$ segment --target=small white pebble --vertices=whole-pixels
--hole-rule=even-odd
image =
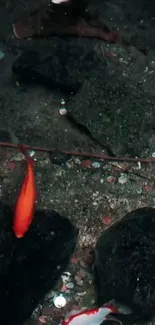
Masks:
[[[104,179],[102,177],[100,180],[100,184],[103,184],[104,183]]]
[[[137,162],[138,168],[140,171],[141,167],[141,162]]]
[[[73,289],[74,287],[74,283],[72,282],[70,282],[66,284],[66,288],[69,289]]]
[[[53,298],[53,302],[56,308],[63,308],[66,304],[67,300],[66,302],[65,296],[64,298],[62,295],[58,295],[60,296],[57,296]]]
[[[86,293],[86,291],[82,292],[77,292],[77,295],[81,297],[83,297]]]
[[[155,158],[155,152],[153,152],[152,155],[153,158]]]
[[[123,185],[127,182],[128,178],[127,175],[122,173],[120,177],[118,179],[118,183],[122,184]]]
[[[30,152],[29,150],[29,156],[32,157],[35,155],[35,151],[31,150]]]
[[[65,272],[65,273],[61,275],[61,278],[64,284],[68,283],[70,280],[71,274],[69,272]]]
[[[63,99],[61,99],[61,105],[65,105],[65,100]]]
[[[68,169],[69,169],[73,168],[74,164],[72,160],[70,160],[66,162],[66,165]]]
[[[52,2],[52,3],[56,4],[60,4],[64,2],[68,2],[68,0],[51,0]]]
[[[19,152],[20,153],[18,153],[14,156],[13,160],[18,161],[24,160],[25,158],[24,154]]]
[[[92,167],[96,168],[96,169],[101,167],[100,163],[98,162],[93,162],[92,165]]]
[[[93,197],[94,199],[97,195],[98,197],[99,192],[97,190],[95,193],[94,191],[92,195]]]
[[[63,116],[65,116],[67,113],[67,109],[63,108],[59,110],[59,114]]]
[[[74,161],[76,165],[80,165],[81,164],[81,160],[77,158],[75,158]]]

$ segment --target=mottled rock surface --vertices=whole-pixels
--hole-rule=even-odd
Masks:
[[[115,155],[121,155],[128,154],[132,156],[138,156],[146,154],[150,155],[151,147],[152,131],[154,127],[154,118],[155,112],[153,99],[151,102],[149,95],[143,93],[141,88],[137,89],[121,78],[119,74],[110,75],[101,63],[90,75],[75,97],[71,99],[68,105],[68,109],[73,118],[81,124],[87,127],[95,139],[110,150]]]

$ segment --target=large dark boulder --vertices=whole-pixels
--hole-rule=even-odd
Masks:
[[[128,307],[132,310],[132,314],[115,316],[122,321],[123,324],[131,324],[148,321],[155,315],[155,311],[154,307],[155,303],[155,209],[147,207],[130,212],[119,221],[103,232],[96,245],[96,260],[94,269],[95,273],[98,305],[101,305],[110,300],[114,299],[118,302]]]
[[[22,239],[16,239],[12,230],[12,224],[13,214],[11,208],[0,203],[0,208],[0,304],[1,324],[14,325],[20,325],[24,324],[45,294],[54,287],[62,272],[67,265],[76,245],[76,241],[78,232],[67,218],[62,217],[57,213],[53,211],[36,211],[34,220],[29,230]]]
[[[154,149],[155,144],[153,140],[154,130],[154,126],[155,108],[153,99],[151,100],[150,96],[144,93],[140,86],[136,87],[132,86],[123,76],[116,72],[110,73],[110,70],[105,68],[105,65],[101,62],[90,74],[79,91],[68,103],[68,111],[74,120],[88,129],[94,138],[111,152],[115,155],[123,155],[127,154],[131,156],[135,156],[150,155]]]
[[[1,0],[0,3],[0,17],[1,25],[0,34],[0,38],[2,38],[8,36],[13,23],[24,18],[29,16],[30,18],[31,13],[38,11],[39,9],[43,10],[48,7],[49,3],[51,3],[51,1],[47,0],[32,0],[34,1],[28,0],[21,1],[17,0],[10,0],[12,1]]]
[[[93,46],[93,41],[86,39],[82,39],[78,40],[71,37],[67,39],[60,39],[54,36],[52,40],[44,40],[44,39],[32,41],[31,45],[26,48],[23,47],[21,55],[15,61],[12,66],[13,72],[21,82],[38,83],[51,89],[58,89],[67,93],[76,92],[84,81],[89,72],[94,68],[95,68],[99,60],[98,56],[95,52]]]

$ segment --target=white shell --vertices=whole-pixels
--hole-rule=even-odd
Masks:
[[[59,114],[65,116],[67,113],[67,109],[63,108],[59,110]]]
[[[53,299],[53,302],[56,308],[63,308],[66,304],[67,301],[66,301],[65,297],[64,297],[61,295],[57,296],[56,295]]]
[[[52,0],[52,3],[59,4],[64,2],[68,2],[70,0]]]

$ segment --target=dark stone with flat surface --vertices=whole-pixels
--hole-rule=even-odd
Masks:
[[[153,138],[155,125],[154,124],[155,110],[153,101],[151,101],[150,96],[144,93],[140,87],[134,87],[125,80],[121,74],[110,74],[102,63],[101,63],[92,71],[78,93],[68,102],[67,108],[73,119],[85,127],[91,132],[92,136],[111,151],[115,155],[122,155],[127,154],[133,156],[139,156],[151,153],[151,149],[154,150],[155,143]]]
[[[143,323],[152,319],[155,315],[155,311],[154,307],[155,301],[155,283],[154,279],[155,269],[155,209],[148,207],[133,210],[124,216],[121,220],[116,223],[103,232],[97,242],[96,249],[96,255],[95,270],[97,294],[97,298],[99,305],[101,305],[112,299],[114,299],[121,304],[131,308],[132,313],[125,315],[115,315],[124,324],[135,324]]]
[[[36,211],[34,220],[29,230],[22,239],[17,239],[14,235],[12,229],[12,222],[13,216],[11,207],[3,206],[1,202],[0,207],[0,291],[0,307],[1,323],[9,325],[22,325],[28,320],[37,305],[47,292],[51,290],[55,285],[61,274],[69,262],[69,259],[75,248],[78,232],[70,222],[69,220],[61,216],[57,213],[53,211]]]
[[[38,40],[34,41],[33,45],[28,47],[14,63],[12,68],[14,73],[16,74],[20,81],[38,83],[48,87],[52,89],[59,89],[69,93],[73,91],[77,91],[83,82],[85,78],[91,69],[95,68],[99,60],[98,56],[95,52],[93,46],[93,41],[82,39],[78,40],[70,37],[66,40],[55,37],[52,41]]]

